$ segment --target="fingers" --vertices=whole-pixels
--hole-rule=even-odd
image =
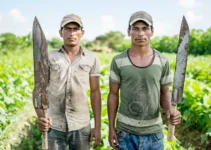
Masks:
[[[90,145],[92,143],[94,136],[93,130],[91,131],[90,140]]]
[[[180,118],[176,119],[169,119],[169,121],[168,122],[173,125],[177,125],[180,124],[181,120]]]
[[[96,147],[100,145],[100,133],[98,133],[94,130],[92,130],[90,137],[90,144],[91,144],[93,140],[94,142],[93,148],[98,148]]]
[[[118,150],[119,146],[117,138],[115,141],[114,139],[114,143],[113,141],[115,148],[115,150]],[[117,141],[117,142],[116,143],[116,141]]]
[[[176,125],[180,123],[181,121],[182,116],[181,115],[179,111],[175,111],[175,112],[171,114],[169,119],[168,120],[169,123],[173,125]]]
[[[39,129],[43,132],[47,132],[48,131],[50,126],[51,126],[50,119],[48,118],[49,119],[44,118],[40,117],[42,118],[39,118],[38,123]]]
[[[96,147],[100,145],[100,138],[95,138],[94,148],[98,148]]]
[[[116,150],[118,150],[119,145],[118,140],[115,132],[114,134],[109,137],[109,140],[110,146]]]
[[[116,150],[118,150],[119,144],[118,145],[118,140],[117,139],[113,139],[112,141],[112,138],[109,142],[111,147],[115,149]]]

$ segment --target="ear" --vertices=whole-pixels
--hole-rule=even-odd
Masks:
[[[128,29],[127,31],[128,33],[129,38],[131,36],[130,31],[130,29]]]
[[[63,37],[62,32],[62,30],[59,30],[60,37]]]
[[[83,37],[85,33],[85,30],[81,30],[82,36],[80,37]]]
[[[154,33],[154,28],[150,29],[152,30],[151,35],[152,37]]]

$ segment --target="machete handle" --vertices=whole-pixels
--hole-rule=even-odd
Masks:
[[[48,133],[46,132],[42,132],[42,150],[48,150]],[[47,112],[45,108],[44,111],[44,116],[47,120]]]
[[[174,138],[175,126],[176,125],[173,125],[169,123],[168,128],[168,133],[167,140],[170,141],[174,140],[175,136]],[[170,110],[172,113],[176,111],[177,107],[175,106],[171,106],[171,110]]]

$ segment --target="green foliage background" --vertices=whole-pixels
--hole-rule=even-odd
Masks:
[[[13,150],[32,149],[41,149],[41,134],[36,125],[36,116],[32,104],[31,98],[34,80],[33,75],[32,42],[31,34],[22,37],[18,37],[11,33],[0,34],[0,117],[0,149],[3,150],[15,149]],[[204,148],[199,146],[204,144],[205,145],[209,143],[211,135],[211,81],[211,56],[206,54],[211,54],[211,28],[205,32],[201,30],[192,30],[189,53],[193,55],[189,55],[184,92],[182,103],[178,105],[178,108],[182,114],[185,128],[197,130],[200,134],[200,145],[197,147]],[[80,43],[85,47],[91,50],[97,47],[101,48],[104,47],[110,48],[116,53],[96,53],[101,63],[101,85],[100,85],[102,97],[102,138],[101,145],[97,149],[105,150],[110,149],[109,144],[107,139],[108,133],[107,104],[106,104],[108,92],[108,84],[110,64],[111,60],[117,53],[127,49],[130,47],[130,40],[126,40],[123,34],[114,31],[98,37],[92,41],[84,40]],[[151,43],[152,47],[162,52],[168,52],[175,53],[177,47],[178,37],[176,36],[171,37],[167,36],[153,38]],[[164,145],[164,149],[183,149],[184,146],[187,149],[195,149],[191,144],[181,146],[179,141],[169,142],[166,139],[167,132],[165,124],[163,127],[163,132],[165,136]],[[49,50],[61,47],[62,42],[60,39],[54,38],[48,41],[49,46]],[[170,65],[173,73],[175,66],[175,54],[170,54],[164,53],[170,61]],[[93,126],[93,115],[90,109],[92,128]],[[204,55],[195,57],[194,55]]]

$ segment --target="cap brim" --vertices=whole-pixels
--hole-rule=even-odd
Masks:
[[[63,27],[69,23],[74,22],[72,23],[77,23],[81,28],[82,26],[82,24],[74,20],[69,20],[64,22],[63,22],[61,26],[62,27]]]
[[[136,18],[138,19],[135,19],[130,22],[130,26],[132,26],[135,22],[139,21],[143,21],[149,25],[150,27],[152,24],[152,23],[145,19],[141,18]]]

